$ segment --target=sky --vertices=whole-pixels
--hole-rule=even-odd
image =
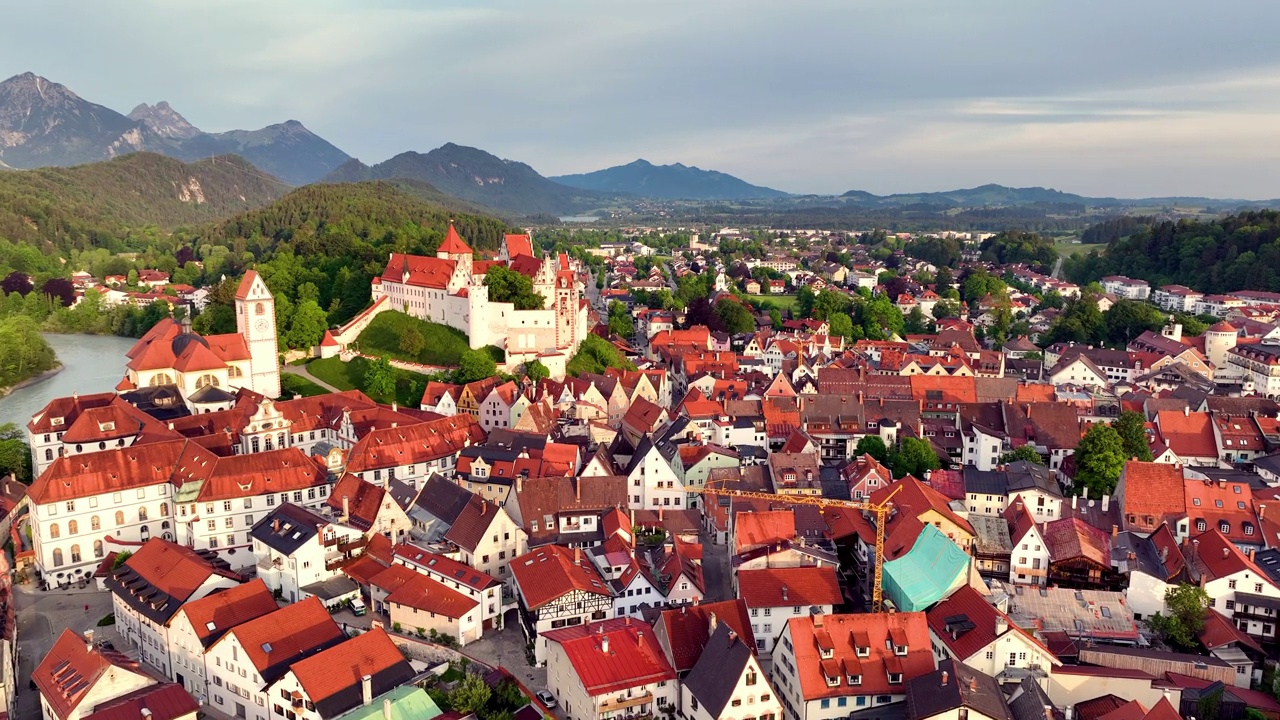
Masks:
[[[943,190],[989,183],[1050,187],[1086,195],[1130,197],[1181,195],[1259,199],[1280,197],[1280,44],[1275,40],[1280,4],[1269,0],[980,0],[976,2],[893,0],[537,0],[438,2],[431,0],[128,0],[0,0],[8,32],[0,46],[0,78],[32,71],[125,114],[139,103],[165,101],[203,130],[252,129],[293,118],[366,164],[455,141],[529,164],[544,175],[584,172],[641,159],[715,169],[788,192],[834,194],[855,188],[880,193]]]

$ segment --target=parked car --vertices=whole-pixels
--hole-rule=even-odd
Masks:
[[[536,693],[537,699],[548,709],[553,709],[557,707],[557,703],[555,697],[547,690],[543,690]]]
[[[364,616],[367,612],[367,607],[362,599],[356,598],[351,603],[351,611],[356,616]]]

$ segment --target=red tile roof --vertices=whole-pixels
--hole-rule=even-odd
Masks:
[[[682,673],[692,669],[700,656],[711,634],[711,621],[714,616],[717,623],[723,622],[741,637],[749,647],[756,647],[746,604],[739,598],[722,602],[687,605],[662,611],[658,623],[663,626],[670,650],[669,657],[676,671]]]
[[[149,720],[174,720],[194,715],[199,709],[199,703],[180,685],[173,682],[150,686],[98,705],[92,714],[82,715],[82,720],[138,720],[142,718]],[[148,711],[145,715],[143,709]]]
[[[458,516],[445,534],[444,538],[471,552],[475,551],[494,521],[503,510],[500,506],[481,496],[472,494]]]
[[[442,290],[447,288],[455,270],[456,264],[454,260],[423,256],[392,253],[381,279],[385,283],[394,283]],[[406,269],[408,273],[407,282],[405,278]]]
[[[598,595],[611,596],[610,591],[587,555],[579,550],[572,550],[559,546],[552,545],[542,547],[511,560],[509,566],[528,610],[535,610],[572,591],[577,590]]]
[[[475,418],[467,414],[405,426],[378,428],[368,432],[349,452],[348,472],[356,472],[417,464],[452,456],[465,447],[483,442],[486,434]]]
[[[803,566],[799,567],[738,570],[739,597],[751,608],[797,606],[807,606],[840,605],[843,601],[838,578],[834,567]]]
[[[505,240],[509,258],[513,259],[521,255],[530,256],[534,255],[530,236],[526,234],[505,234]]]
[[[409,543],[402,543],[394,547],[394,557],[408,564],[421,567],[431,572],[436,572],[462,585],[477,591],[498,585],[501,581],[488,574],[447,556],[434,553]]]
[[[360,687],[364,676],[376,676],[401,664],[407,665],[405,658],[382,628],[375,628],[369,631],[361,633],[334,646],[292,664],[291,671],[297,679],[311,702],[318,704],[344,690]]]
[[[1123,495],[1120,499],[1124,516],[1134,516],[1136,526],[1145,530],[1153,531],[1167,519],[1180,518],[1186,514],[1183,474],[1179,467],[1167,464],[1149,463],[1131,460],[1126,462],[1122,475]],[[1146,517],[1152,518],[1152,522],[1147,522]]]
[[[651,627],[627,617],[552,631],[542,635],[550,643],[557,643],[562,647],[577,676],[589,695],[595,697],[657,682],[675,680],[676,674],[656,641]]]
[[[32,678],[44,699],[59,718],[66,718],[76,710],[104,673],[113,665],[137,675],[143,675],[137,663],[120,654],[89,649],[86,640],[67,628],[61,634],[33,672]]]
[[[444,239],[436,251],[451,254],[465,254],[470,255],[473,251],[462,239],[453,224],[451,223]]]
[[[1186,413],[1174,411],[1161,411],[1157,413],[1156,423],[1164,442],[1181,458],[1205,457],[1216,458],[1218,454],[1210,414],[1201,412]]]
[[[796,669],[802,698],[806,701],[852,695],[904,694],[907,681],[935,670],[926,616],[921,612],[902,613],[813,615],[791,618],[787,625],[794,648]],[[850,687],[841,675],[839,685],[831,688],[824,677],[824,670],[842,675],[861,675],[861,686]],[[819,638],[834,650],[832,660],[822,660],[817,642]],[[897,656],[891,648],[890,637],[908,647],[907,656]],[[902,673],[902,684],[889,684],[888,672]],[[855,645],[871,649],[868,657],[857,658]]]
[[[1215,528],[1192,538],[1199,541],[1195,555],[1194,562],[1208,580],[1220,579],[1240,572],[1251,571],[1260,580],[1274,585],[1269,576],[1233,543]]]
[[[246,271],[242,278],[240,283],[237,288],[236,299],[246,299],[250,293],[254,282],[259,276],[256,270],[251,269]]]
[[[1051,562],[1061,562],[1071,560],[1084,559],[1105,567],[1110,567],[1110,538],[1108,534],[1076,517],[1068,517],[1048,522],[1043,527],[1042,536],[1050,556]]]
[[[967,585],[962,587],[945,600],[937,604],[927,612],[928,626],[938,638],[951,649],[952,653],[963,662],[972,657],[996,639],[996,624],[998,618],[1003,618],[1009,631],[1020,634],[1034,644],[1044,649],[1046,653],[1053,655],[1042,643],[1016,625],[1007,615],[991,604],[973,588]],[[975,628],[957,632],[956,637],[952,637],[953,628],[949,627],[947,620],[962,616],[966,618]]]
[[[343,511],[345,506],[349,515],[348,522],[362,530],[371,529],[381,509],[386,492],[381,485],[370,483],[351,473],[344,473],[334,485],[326,501],[326,505],[340,515]]]
[[[185,603],[179,611],[187,617],[197,636],[206,648],[233,627],[276,611],[278,607],[271,593],[260,578],[250,582],[215,592],[205,597]]]
[[[969,534],[973,535],[972,526],[951,509],[949,499],[938,491],[912,476],[908,475],[890,485],[872,493],[869,499],[874,503],[881,503],[887,499],[897,508],[899,513],[912,513],[918,517],[931,510],[945,518]]]
[[[439,615],[456,620],[461,618],[479,605],[477,601],[454,590],[431,578],[419,573],[414,573],[415,576],[388,596],[387,602],[405,606]]]
[[[225,642],[231,637],[235,638],[260,674],[266,676],[269,669],[279,670],[318,648],[333,644],[345,636],[318,598],[312,596],[236,626],[214,644]]]
[[[767,510],[751,512],[739,512],[734,517],[734,553],[739,554],[756,548],[794,539],[796,535],[795,517],[793,510]]]
[[[212,576],[217,575],[239,581],[239,576],[224,567],[217,567],[193,549],[159,538],[152,538],[140,546],[112,575],[118,575],[127,568],[156,589],[173,599],[182,604]]]

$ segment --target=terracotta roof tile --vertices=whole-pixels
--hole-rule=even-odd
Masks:
[[[216,592],[202,598],[185,603],[180,610],[187,618],[203,645],[207,647],[232,628],[240,624],[276,611],[278,607],[271,593],[260,578]]]
[[[290,669],[311,702],[317,706],[317,713],[325,717],[333,717],[360,704],[362,700],[362,678],[370,675],[372,682],[372,695],[376,697],[409,680],[415,674],[401,652],[381,627],[360,634],[294,663]]]
[[[550,544],[513,559],[509,565],[518,588],[523,595],[526,609],[535,610],[567,593],[577,590],[598,595],[611,596],[610,591],[587,555],[579,550],[571,550]]]
[[[1126,527],[1132,526],[1152,532],[1167,519],[1182,518],[1186,513],[1183,474],[1180,468],[1168,464],[1148,463],[1130,460],[1126,462],[1121,478],[1123,487],[1120,499],[1121,510],[1126,520]],[[1128,516],[1136,518],[1134,523],[1127,523]]]
[[[840,605],[843,601],[838,579],[834,567],[828,566],[823,567],[804,566],[798,567],[738,570],[739,595],[750,608],[772,607]]]
[[[795,654],[796,673],[801,697],[806,701],[852,695],[904,694],[907,681],[935,670],[926,616],[920,612],[816,615],[791,618],[787,624]],[[830,687],[824,676],[823,662],[816,640],[820,635],[825,643],[829,637],[835,660],[841,663],[853,661],[841,668],[848,674],[861,674],[861,686],[849,687],[842,677],[838,686]],[[896,656],[891,648],[891,635],[907,646],[907,656]],[[888,676],[891,670],[902,674],[902,684],[890,684]],[[869,657],[857,657],[856,647],[869,648]],[[857,668],[856,672],[848,673],[850,668]]]
[[[32,678],[44,699],[59,718],[66,718],[79,708],[81,703],[106,671],[114,665],[134,674],[143,675],[137,663],[122,655],[90,649],[84,639],[69,629],[65,629],[32,673]]]
[[[634,687],[675,680],[676,674],[660,648],[649,626],[627,617],[552,631],[543,635],[547,642],[560,644],[580,681],[590,696],[595,697]]]
[[[390,594],[387,598],[388,603],[401,605],[457,620],[464,616],[479,605],[477,601],[450,588],[435,579],[419,573],[414,573],[414,577]]]
[[[313,653],[339,643],[345,636],[318,598],[313,596],[236,626],[214,644],[226,642],[229,637],[234,637],[265,681],[272,682],[286,671],[289,665]]]
[[[692,669],[710,637],[712,616],[719,623],[725,623],[751,647],[756,647],[746,604],[740,598],[722,602],[687,605],[662,611],[658,623],[664,626],[670,650],[669,659],[677,672],[682,673]]]

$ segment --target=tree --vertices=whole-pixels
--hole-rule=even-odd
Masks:
[[[1125,299],[1120,299],[1104,315],[1107,340],[1117,345],[1124,345],[1146,331],[1151,330],[1157,331],[1163,327],[1166,321],[1164,314],[1157,308],[1145,302]]]
[[[495,376],[497,373],[496,362],[486,349],[468,349],[461,354],[457,378],[460,383],[468,383]]]
[[[502,265],[491,266],[485,276],[485,284],[488,288],[490,301],[497,302],[512,303],[517,310],[543,309],[545,304],[545,299],[533,290],[532,279]]]
[[[416,358],[421,351],[425,348],[425,340],[419,330],[415,327],[409,327],[403,333],[400,338],[399,347],[401,351],[410,356]]]
[[[1122,439],[1115,429],[1104,423],[1093,423],[1078,444],[1074,454],[1076,467],[1075,484],[1083,489],[1088,496],[1096,499],[1104,495],[1113,493],[1117,482],[1124,466],[1126,457]]]
[[[896,479],[910,475],[922,479],[925,472],[941,468],[941,461],[931,445],[927,440],[910,437],[902,438],[894,450],[889,453],[888,463]]]
[[[958,318],[960,312],[959,303],[949,300],[941,300],[935,303],[932,313],[935,320],[940,320],[950,318]]]
[[[1205,589],[1199,586],[1183,583],[1174,588],[1167,589],[1165,595],[1165,605],[1170,614],[1157,613],[1147,619],[1147,623],[1150,628],[1168,642],[1180,648],[1191,649],[1197,647],[1197,637],[1204,627],[1205,615],[1210,599]]]
[[[776,308],[769,308],[769,313],[770,321],[774,329],[777,330],[782,329],[783,323],[780,310]]]
[[[935,281],[935,285],[934,292],[939,295],[943,295],[943,293],[954,288],[954,278],[950,267],[944,266],[939,268]]]
[[[1124,457],[1150,463],[1153,459],[1147,439],[1145,424],[1145,420],[1142,414],[1134,411],[1125,411],[1110,424],[1121,438]]]
[[[370,361],[364,375],[365,390],[376,399],[380,397],[384,398],[394,394],[396,385],[394,369],[386,358],[377,358]]]
[[[550,377],[550,369],[539,360],[535,359],[524,363],[524,372],[527,378],[535,384]]]
[[[720,297],[713,308],[725,332],[735,335],[753,332],[755,328],[755,320],[750,310],[738,299],[730,296]]]
[[[606,340],[595,334],[588,334],[581,343],[577,352],[568,362],[566,370],[567,374],[576,377],[584,373],[601,374],[608,368],[612,367],[618,369],[634,370],[635,366],[627,360],[617,348]]]
[[[479,675],[468,673],[459,681],[457,686],[449,693],[449,702],[453,709],[464,716],[473,713],[477,713],[487,705],[492,694],[492,690]]]
[[[61,307],[70,307],[75,301],[75,291],[71,281],[65,278],[54,277],[47,280],[41,287],[41,294],[54,298],[61,303]]]
[[[1029,444],[1024,444],[1013,450],[1002,455],[999,459],[999,464],[1007,464],[1020,461],[1026,461],[1041,465],[1045,465],[1045,459],[1035,449],[1033,445]]]
[[[834,313],[828,318],[828,322],[831,335],[852,339],[854,334],[854,327],[852,319],[847,313]]]
[[[113,560],[112,569],[117,569],[124,565],[132,555],[132,551],[119,551]]]
[[[6,423],[0,426],[0,475],[12,474],[19,482],[30,483],[33,479],[32,472],[30,448],[26,442],[26,434],[15,423]]]
[[[615,300],[609,303],[608,312],[608,324],[609,332],[630,340],[635,334],[634,320],[624,304]]]
[[[904,317],[904,331],[909,334],[923,334],[930,332],[930,322],[925,316],[921,308],[917,305]]]
[[[857,444],[855,450],[855,454],[858,458],[864,455],[869,455],[881,463],[887,462],[889,458],[889,450],[879,435],[867,435],[860,439]]]
[[[307,300],[300,303],[294,311],[290,321],[289,331],[286,336],[286,344],[292,348],[311,348],[319,345],[328,326],[327,313],[313,300]]]
[[[24,297],[32,291],[34,287],[31,277],[25,273],[18,271],[14,271],[4,278],[0,283],[0,292],[6,294],[17,293]]]

